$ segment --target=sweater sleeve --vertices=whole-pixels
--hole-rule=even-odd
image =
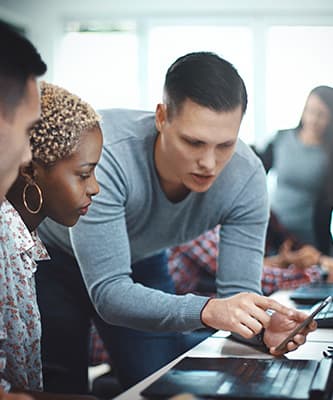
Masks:
[[[129,239],[127,233],[125,214],[125,209],[127,194],[127,186],[125,174],[121,174],[121,168],[111,156],[106,151],[97,171],[100,187],[100,193],[96,198],[87,216],[81,219],[76,226],[71,229],[70,236],[74,252],[80,266],[86,286],[97,311],[106,322],[135,329],[154,331],[184,331],[196,329],[203,326],[200,319],[200,313],[208,298],[189,294],[184,296],[168,294],[133,282],[131,278],[131,260]],[[117,175],[113,172],[117,170]]]
[[[222,224],[220,232],[219,255],[219,264],[216,277],[217,297],[228,297],[241,292],[254,292],[262,295],[261,286],[261,277],[263,265],[264,245],[269,213],[267,189],[266,188],[266,175],[263,166],[260,164],[239,193],[228,216]],[[262,339],[260,334],[250,339],[245,339],[238,335],[233,333],[234,338],[246,343],[257,346],[263,346]]]

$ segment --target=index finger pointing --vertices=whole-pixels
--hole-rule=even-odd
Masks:
[[[270,309],[280,313],[287,316],[291,318],[295,316],[297,312],[297,311],[293,309],[288,307],[281,304],[275,300],[270,298],[262,297],[266,300],[261,304],[260,305],[266,310]]]

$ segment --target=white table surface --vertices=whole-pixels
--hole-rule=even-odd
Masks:
[[[226,357],[237,356],[241,357],[272,358],[269,354],[264,353],[253,347],[235,341],[228,338],[230,332],[218,331],[210,337],[206,339],[195,347],[174,360],[134,386],[115,398],[115,400],[134,400],[145,399],[139,393],[180,360],[186,356],[195,357]],[[322,353],[328,346],[333,344],[333,329],[318,329],[308,335],[306,343],[293,352],[286,354],[289,359],[322,359]],[[295,304],[290,301],[288,295],[288,291],[282,291],[271,296],[285,305],[294,306]]]

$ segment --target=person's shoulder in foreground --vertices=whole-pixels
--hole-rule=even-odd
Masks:
[[[31,155],[28,131],[32,124],[39,118],[40,112],[39,94],[36,79],[46,71],[46,66],[32,43],[9,24],[0,19],[0,151],[0,205],[4,200],[6,193],[17,176],[21,165],[31,159]],[[0,235],[2,239],[0,245],[1,288],[0,293],[1,312],[0,325],[0,399],[25,399],[24,395],[3,393],[9,388],[2,374],[6,364],[6,358],[4,352],[3,341],[14,332],[9,330],[14,321],[22,318],[22,314],[16,312],[17,296],[12,297],[11,289],[17,284],[19,288],[20,299],[26,306],[26,314],[31,310],[28,295],[24,290],[22,276],[31,274],[31,269],[20,269],[24,260],[11,258],[11,249],[21,247],[20,251],[27,250],[33,241],[23,224],[16,220],[15,212],[9,205],[4,203],[0,211]],[[12,346],[10,351],[13,358],[21,359],[23,345],[21,332],[16,331],[14,337],[10,338]],[[12,307],[2,307],[9,300]],[[11,279],[7,280],[7,270],[11,273]],[[28,342],[33,345],[34,333]],[[19,370],[25,374],[30,373],[22,368]],[[11,225],[14,220],[19,224]],[[10,314],[11,318],[5,320]],[[11,269],[5,269],[10,265]],[[33,326],[30,331],[34,331]]]
[[[140,139],[144,134],[144,130],[148,128],[149,134],[156,133],[154,113],[149,111],[129,109],[112,108],[110,109],[105,109],[99,110],[101,117],[101,127],[103,131],[104,147],[111,146],[123,140]]]

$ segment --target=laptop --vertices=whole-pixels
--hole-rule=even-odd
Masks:
[[[292,360],[285,358],[259,359],[239,358],[197,358],[186,357],[140,393],[145,397],[149,399],[165,399],[180,393],[190,393],[201,398],[242,399],[279,399],[306,400],[311,399],[319,400],[330,399],[333,375],[332,370],[332,359],[312,360]]]
[[[300,304],[314,304],[320,301],[329,296],[333,296],[333,283],[321,282],[312,283],[305,285],[299,287],[291,292],[290,299]]]

